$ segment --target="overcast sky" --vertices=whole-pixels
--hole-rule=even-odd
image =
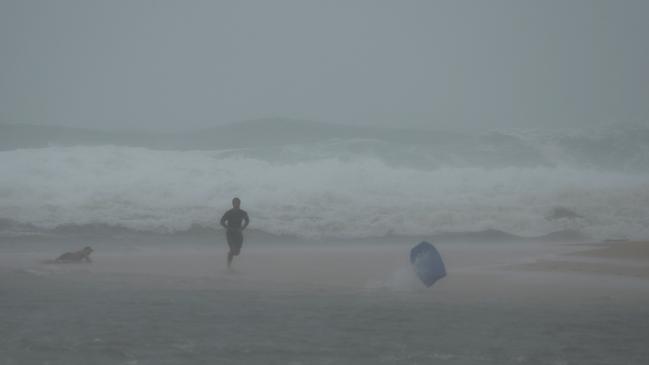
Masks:
[[[512,0],[438,1],[373,0],[315,1],[180,1],[0,0],[0,122],[25,122],[52,125],[155,128],[167,130],[204,127],[262,117],[286,117],[355,124],[485,128],[582,126],[615,123],[649,123],[649,1]]]

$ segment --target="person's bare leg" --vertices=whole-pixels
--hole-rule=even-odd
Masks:
[[[228,258],[227,265],[229,269],[231,267],[232,259],[233,261],[233,256],[232,252],[228,252]]]

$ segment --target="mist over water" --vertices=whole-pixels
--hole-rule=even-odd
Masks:
[[[240,196],[251,215],[254,228],[271,234],[313,238],[357,238],[497,230],[524,236],[538,236],[571,229],[595,238],[646,238],[649,231],[649,130],[607,130],[587,135],[503,131],[479,134],[460,132],[406,131],[309,124],[305,127],[292,122],[258,122],[201,133],[167,136],[167,148],[157,148],[154,137],[125,140],[95,132],[70,140],[55,135],[40,148],[11,149],[0,152],[0,162],[5,172],[0,180],[0,220],[49,229],[64,225],[105,225],[166,234],[198,227],[217,227],[217,219],[227,207],[232,196]],[[11,143],[35,147],[46,140],[37,128]],[[569,211],[568,215],[552,214],[558,210]]]

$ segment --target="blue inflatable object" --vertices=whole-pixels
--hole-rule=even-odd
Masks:
[[[422,282],[428,287],[432,286],[438,280],[446,276],[445,266],[439,253],[433,245],[424,241],[412,248],[410,254],[410,261],[412,264],[416,273]]]

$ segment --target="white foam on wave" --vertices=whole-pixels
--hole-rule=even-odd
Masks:
[[[454,232],[496,229],[527,236],[540,235],[563,229],[578,229],[595,237],[612,237],[645,238],[649,236],[649,177],[645,172],[635,174],[569,167],[443,168],[425,170],[390,166],[377,159],[367,157],[343,159],[327,158],[311,161],[277,163],[213,151],[161,151],[138,148],[102,146],[98,147],[54,147],[0,152],[0,166],[4,167],[0,181],[0,217],[48,228],[64,224],[110,224],[141,230],[168,232],[187,229],[193,225],[215,226],[234,195],[241,197],[255,228],[274,234],[308,237],[374,237],[389,234],[421,235],[437,232]],[[546,215],[557,205],[577,211],[581,218],[547,220]]]

